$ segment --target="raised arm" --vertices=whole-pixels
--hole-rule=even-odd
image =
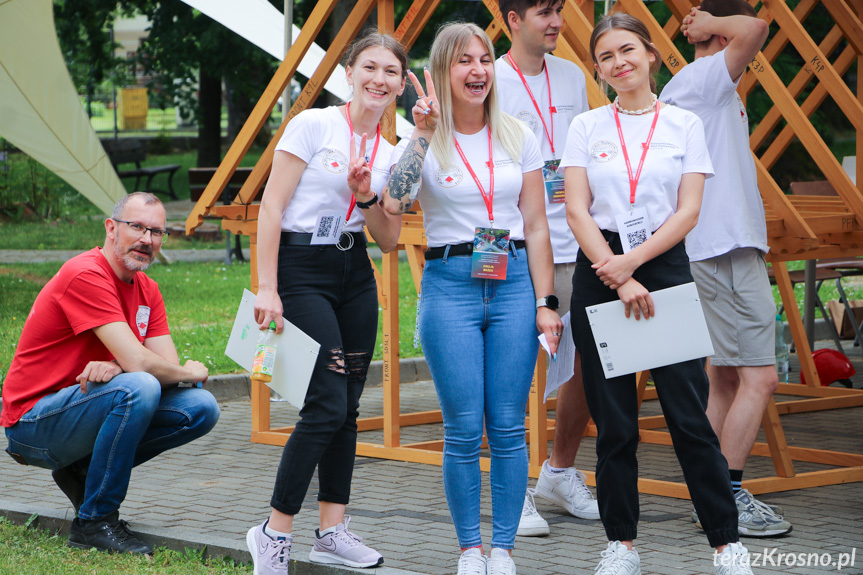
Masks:
[[[415,128],[407,147],[398,162],[393,168],[388,183],[384,189],[382,199],[384,210],[390,214],[401,215],[410,209],[416,196],[421,180],[423,163],[440,116],[440,110],[430,72],[426,69],[424,74],[428,91],[427,96],[416,76],[410,70],[408,73],[419,97],[412,111]]]
[[[357,208],[360,208],[360,203],[367,204],[373,201],[375,202],[363,210],[366,226],[380,249],[384,253],[388,253],[397,247],[401,224],[400,216],[390,214],[385,211],[379,201],[374,201],[377,196],[375,191],[371,189],[372,172],[366,157],[367,135],[363,134],[361,138],[359,156],[356,151],[355,138],[351,133],[350,144],[350,160],[348,172],[348,184],[358,203]]]
[[[762,47],[767,38],[769,31],[769,25],[763,20],[754,17],[742,15],[736,15],[724,17],[717,17],[693,7],[690,15],[684,18],[681,30],[691,44],[708,41],[714,35],[724,37],[727,43],[725,54],[726,65],[731,79],[736,82]]]

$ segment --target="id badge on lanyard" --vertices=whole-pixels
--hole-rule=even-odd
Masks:
[[[556,159],[545,162],[542,170],[545,189],[549,204],[559,204],[565,202],[565,196],[564,177],[558,172],[559,168],[560,160]]]
[[[646,142],[642,144],[642,153],[636,173],[633,175],[632,169],[616,105],[614,109],[614,115],[623,154],[628,174],[630,186],[630,210],[616,215],[615,219],[624,255],[644,242],[653,235],[647,210],[643,207],[635,208],[636,189],[658,119],[660,108],[658,100],[655,105],[655,113]]]
[[[475,231],[471,273],[471,277],[475,278],[505,280],[509,251],[509,230],[480,227],[476,227]]]

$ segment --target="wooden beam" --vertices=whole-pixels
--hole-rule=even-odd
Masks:
[[[403,18],[393,36],[398,40],[408,49],[413,46],[417,38],[428,22],[429,19],[439,5],[440,0],[415,0]]]
[[[780,421],[780,414],[778,410],[774,399],[771,397],[762,416],[762,426],[777,475],[781,477],[791,477],[795,475],[794,467],[788,447],[783,428]]]
[[[820,380],[812,358],[812,351],[807,337],[803,328],[803,324],[796,298],[785,263],[773,262],[773,268],[776,284],[779,290],[788,320],[789,327],[797,352],[802,372],[804,372],[808,385],[815,387],[820,386]]]
[[[788,35],[791,42],[821,82],[825,84],[832,97],[848,119],[859,130],[863,130],[863,107],[830,63],[827,58],[804,29],[800,21],[796,18],[788,7],[784,0],[764,0],[764,5],[769,9],[770,13]]]
[[[759,53],[750,65],[755,72],[762,85],[775,104],[779,106],[786,119],[814,160],[849,208],[855,213],[863,214],[863,199],[828,147],[812,125],[808,118],[798,105],[776,73],[764,59],[763,53]],[[855,105],[859,105],[855,99]]]
[[[842,0],[822,0],[822,3],[831,15],[833,19],[842,30],[845,37],[858,55],[863,54],[863,24],[848,4]]]
[[[753,151],[758,149],[781,119],[782,115],[778,107],[773,106],[750,134],[750,147]],[[807,66],[803,66],[787,88],[795,99],[810,82],[815,73]],[[838,26],[834,26],[819,46],[825,54],[831,54],[842,39],[842,33]],[[834,64],[840,74],[845,72]],[[826,96],[826,89],[822,89]],[[768,169],[772,166],[768,165]]]
[[[382,349],[383,353],[384,445],[388,447],[398,447],[400,443],[400,383],[399,360],[400,355],[399,344],[399,317],[398,252],[394,250],[382,256],[383,283],[381,287],[383,303],[383,310]]]
[[[812,248],[817,247],[818,239],[814,232],[803,218],[797,211],[764,166],[757,156],[753,155],[757,174],[759,191],[762,197],[762,201],[772,209],[781,219],[790,232],[800,238],[808,239]]]

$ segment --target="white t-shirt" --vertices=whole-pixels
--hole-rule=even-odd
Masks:
[[[749,128],[746,110],[736,91],[737,82],[732,81],[726,64],[724,50],[716,54],[700,58],[686,66],[666,85],[659,99],[697,114],[703,121],[709,153],[717,176],[706,182],[698,225],[687,235],[686,246],[691,261],[698,261],[724,254],[736,248],[754,247],[766,253],[768,249],[764,206],[758,189],[756,169],[749,145]]]
[[[704,139],[704,130],[700,119],[694,114],[673,106],[665,106],[661,110],[636,190],[635,207],[647,208],[651,231],[655,231],[676,211],[681,177],[683,173],[703,173],[710,177],[713,171]],[[591,193],[590,213],[600,229],[618,232],[615,216],[630,211],[630,184],[612,108],[613,103],[579,115],[572,123],[560,167],[586,167]],[[637,171],[643,149],[655,114],[634,115],[618,114],[634,176]]]
[[[309,109],[302,112],[290,121],[275,150],[289,152],[308,164],[282,217],[282,231],[312,233],[319,214],[323,211],[332,210],[346,217],[352,195],[347,183],[347,174],[350,150],[350,136],[347,121],[336,106],[323,109]],[[380,194],[389,177],[390,158],[393,147],[382,135],[372,169],[371,189]],[[362,231],[364,223],[363,209],[355,208],[343,231],[352,232]],[[373,133],[368,139],[366,149],[367,155],[371,158],[375,140]],[[359,154],[361,133],[355,136],[356,149]]]
[[[428,246],[435,247],[473,242],[476,227],[489,227],[488,210],[479,188],[453,145],[451,167],[443,170],[430,147],[423,163],[421,186],[418,195],[423,211],[425,232]],[[494,176],[493,212],[496,229],[509,229],[511,241],[524,239],[524,223],[518,206],[524,173],[541,169],[543,162],[535,139],[525,127],[523,132],[521,158],[513,160],[496,141],[493,146]],[[490,189],[490,172],[488,168],[488,129],[484,128],[475,134],[467,135],[455,132],[455,135],[469,163],[488,194]],[[392,155],[393,166],[400,159],[410,140],[406,137],[397,146]]]
[[[572,62],[547,54],[544,61],[549,74],[547,82],[545,71],[536,76],[524,76],[540,109],[550,134],[552,128],[549,111],[548,85],[551,85],[551,103],[557,110],[553,116],[554,126],[555,154],[553,154],[543,123],[539,118],[535,107],[517,72],[511,66],[506,55],[499,57],[495,64],[499,101],[503,111],[523,121],[535,135],[544,161],[559,159],[565,148],[568,128],[574,118],[589,109],[583,72]],[[546,209],[555,264],[576,261],[578,245],[566,220],[565,203],[550,204],[545,194]]]

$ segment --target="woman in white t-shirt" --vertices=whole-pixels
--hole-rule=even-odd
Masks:
[[[572,321],[575,346],[582,351],[582,371],[589,408],[597,427],[597,489],[600,514],[609,540],[597,573],[640,574],[639,557],[633,547],[639,514],[637,482],[638,404],[634,374],[606,379],[585,309],[589,306],[621,299],[627,317],[648,321],[656,312],[649,292],[692,282],[683,239],[697,222],[705,178],[713,174],[700,119],[690,112],[657,102],[653,74],[662,61],[643,23],[626,14],[616,14],[602,19],[591,36],[590,49],[598,76],[618,92],[614,103],[577,116],[571,125],[560,167],[565,167],[567,218],[580,247],[573,278]],[[651,370],[673,442],[696,509],[711,546],[739,560],[745,549],[738,542],[737,511],[729,484],[728,467],[705,412],[709,386],[701,358]]]
[[[414,75],[410,75],[420,98],[413,110],[416,128],[411,139],[401,141],[393,155],[394,169],[383,195],[385,208],[396,215],[405,212],[417,196],[422,202],[427,248],[418,321],[420,336],[442,409],[445,432],[443,470],[445,492],[462,552],[458,574],[515,575],[511,554],[522,507],[527,475],[524,416],[538,345],[537,330],[547,337],[554,353],[563,327],[554,310],[552,254],[545,211],[541,156],[535,138],[521,122],[499,111],[494,80],[494,49],[487,35],[474,24],[451,24],[439,29],[430,56],[431,73],[426,69],[427,95]],[[490,452],[493,523],[490,558],[483,556],[480,529],[481,476],[479,458],[485,424]]]
[[[313,474],[318,469],[320,526],[310,560],[359,567],[379,566],[384,559],[349,532],[345,509],[349,499],[356,446],[358,406],[375,344],[378,314],[376,284],[367,254],[364,223],[383,252],[396,248],[401,219],[383,211],[375,190],[382,190],[388,177],[392,147],[380,134],[380,117],[404,89],[407,58],[404,48],[390,36],[374,33],[357,40],[347,53],[347,81],[353,88],[353,99],[344,106],[305,110],[290,121],[275,151],[272,171],[263,195],[258,220],[258,291],[254,313],[262,331],[273,321],[282,332],[282,315],[321,345],[298,423],[286,444],[276,478],[269,519],[248,531],[247,540],[255,565],[255,574],[287,573],[293,518],[299,512]]]

